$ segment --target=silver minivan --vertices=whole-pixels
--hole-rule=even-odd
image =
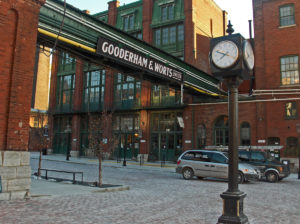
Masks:
[[[195,176],[201,179],[207,177],[211,177],[223,179],[228,179],[228,156],[226,152],[215,151],[201,150],[188,150],[181,154],[177,161],[176,172],[182,174],[184,179],[190,179]],[[260,179],[260,171],[256,168],[248,164],[239,162],[238,169],[238,179],[239,183],[243,183],[245,181],[252,180],[256,180]]]

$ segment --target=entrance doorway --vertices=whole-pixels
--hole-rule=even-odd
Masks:
[[[151,115],[151,139],[149,160],[171,161],[175,161],[182,151],[182,128],[179,124],[178,117],[182,117],[182,112],[153,112]]]

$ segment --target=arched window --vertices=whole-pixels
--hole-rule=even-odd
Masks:
[[[226,116],[221,116],[217,118],[214,125],[214,144],[217,145],[228,145],[229,141],[228,124],[228,117]]]
[[[197,130],[197,147],[200,148],[205,146],[206,144],[206,129],[204,125],[202,124],[200,125],[198,125]]]
[[[244,122],[241,124],[240,133],[240,137],[241,145],[251,145],[250,124],[248,122]]]
[[[288,137],[286,140],[286,147],[283,151],[284,156],[293,157],[297,157],[299,152],[298,147],[298,139],[295,137]]]

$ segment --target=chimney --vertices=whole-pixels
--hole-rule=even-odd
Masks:
[[[120,3],[118,0],[114,0],[109,2],[108,3],[109,7],[108,8],[108,24],[113,25],[111,26],[115,26],[117,21],[117,8],[119,7]]]

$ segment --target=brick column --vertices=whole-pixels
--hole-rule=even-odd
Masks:
[[[185,37],[184,38],[184,58],[185,62],[192,64],[194,64],[195,58],[195,51],[194,47],[195,39],[195,34],[193,18],[193,0],[185,0],[184,3],[184,13],[185,17],[184,28]]]
[[[1,104],[0,111],[0,174],[2,181],[2,193],[0,193],[0,200],[21,199],[28,195],[30,187],[30,178],[31,174],[30,163],[30,155],[28,151],[29,129],[29,117],[31,105],[31,100],[34,70],[35,55],[38,21],[40,7],[46,2],[43,0],[25,0],[21,1],[9,0],[4,1],[0,1],[0,33],[6,35],[0,35],[0,100]]]
[[[263,14],[263,1],[261,0],[253,0],[253,15],[254,19],[255,41],[254,43],[255,47],[255,80],[256,88],[259,89],[267,89],[269,84],[266,82],[265,78],[265,54],[264,47],[265,49],[264,36],[264,23],[261,21],[264,21]]]
[[[143,35],[143,40],[148,43],[151,44],[152,44],[153,34],[152,28],[150,26],[152,22],[153,1],[154,0],[143,0],[143,15],[142,19]]]
[[[102,107],[106,110],[111,110],[113,108],[114,92],[114,71],[111,69],[106,69],[105,85],[104,102],[104,107]]]
[[[29,126],[29,115],[30,111],[34,69],[34,64],[36,44],[36,34],[38,22],[39,10],[43,2],[30,0],[20,1],[9,1],[0,1],[0,33],[5,34],[0,36],[0,58],[3,58],[0,62],[0,76],[1,84],[0,101],[2,105],[0,111],[0,149],[11,150],[28,150]]]

